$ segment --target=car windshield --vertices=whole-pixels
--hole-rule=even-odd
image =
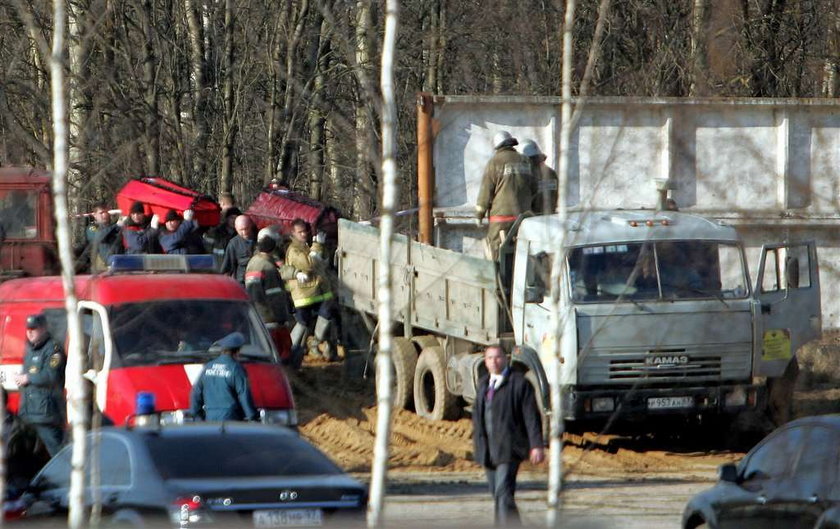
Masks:
[[[147,444],[151,457],[158,471],[164,479],[201,479],[251,477],[328,475],[342,474],[342,470],[314,447],[300,437],[278,433],[220,433],[216,431],[209,435],[147,436]]]
[[[661,241],[588,246],[572,249],[569,255],[569,265],[574,302],[610,302],[622,297],[634,300],[647,300],[684,298],[703,299],[726,299],[745,298],[748,293],[746,274],[740,247],[734,244],[711,241]]]
[[[112,307],[110,314],[110,323],[116,351],[114,365],[124,367],[205,362],[218,355],[218,351],[209,349],[213,343],[236,330],[244,335],[246,342],[240,351],[244,360],[275,361],[275,355],[257,314],[250,304],[243,301],[220,300],[183,299],[124,304]]]

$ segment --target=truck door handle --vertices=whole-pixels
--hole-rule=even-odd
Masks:
[[[761,306],[761,313],[764,314],[770,314],[771,312],[771,304],[767,303],[762,303]]]
[[[762,505],[766,504],[767,500],[767,499],[764,495],[760,495],[756,498],[756,502],[761,505]]]

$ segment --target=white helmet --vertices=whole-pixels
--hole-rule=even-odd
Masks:
[[[527,140],[522,143],[522,147],[521,151],[522,155],[530,158],[543,155],[539,147],[534,140]]]
[[[494,149],[498,149],[502,147],[509,146],[514,146],[518,144],[518,141],[507,131],[498,131],[494,136],[493,143]]]
[[[271,225],[263,228],[258,232],[257,237],[258,241],[264,237],[272,237],[278,245],[282,241],[282,236],[277,225]]]

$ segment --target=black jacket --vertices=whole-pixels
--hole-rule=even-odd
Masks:
[[[21,400],[19,412],[19,417],[29,424],[40,424],[63,425],[65,421],[64,414],[65,403],[64,396],[64,387],[66,358],[63,349],[51,337],[47,337],[42,343],[34,345],[27,341],[25,352],[23,371],[29,377],[29,384],[21,388]]]
[[[520,372],[510,370],[497,389],[490,404],[492,408],[492,426],[494,433],[495,443],[488,443],[487,433],[484,425],[485,409],[488,404],[486,397],[488,387],[489,375],[484,376],[479,382],[475,404],[473,408],[474,444],[474,460],[485,467],[492,468],[499,464],[527,460],[531,449],[543,447],[542,423],[540,413],[537,407],[533,388]]]

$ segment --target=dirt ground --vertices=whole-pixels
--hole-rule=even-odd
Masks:
[[[356,473],[369,473],[374,443],[376,414],[373,376],[361,378],[363,359],[357,358],[357,363],[307,363],[301,372],[291,376],[299,417],[301,433],[348,471]],[[684,436],[620,437],[590,433],[564,436],[564,470],[566,479],[595,477],[629,479],[641,476],[678,475],[686,479],[695,475],[707,478],[719,464],[741,458],[744,451],[730,450],[714,441],[696,437],[696,432],[684,432]],[[389,472],[449,473],[481,470],[472,460],[472,425],[468,416],[455,421],[434,422],[425,420],[408,411],[396,410],[393,422]],[[794,408],[798,416],[840,411],[840,334],[833,333],[800,353],[801,375]]]

